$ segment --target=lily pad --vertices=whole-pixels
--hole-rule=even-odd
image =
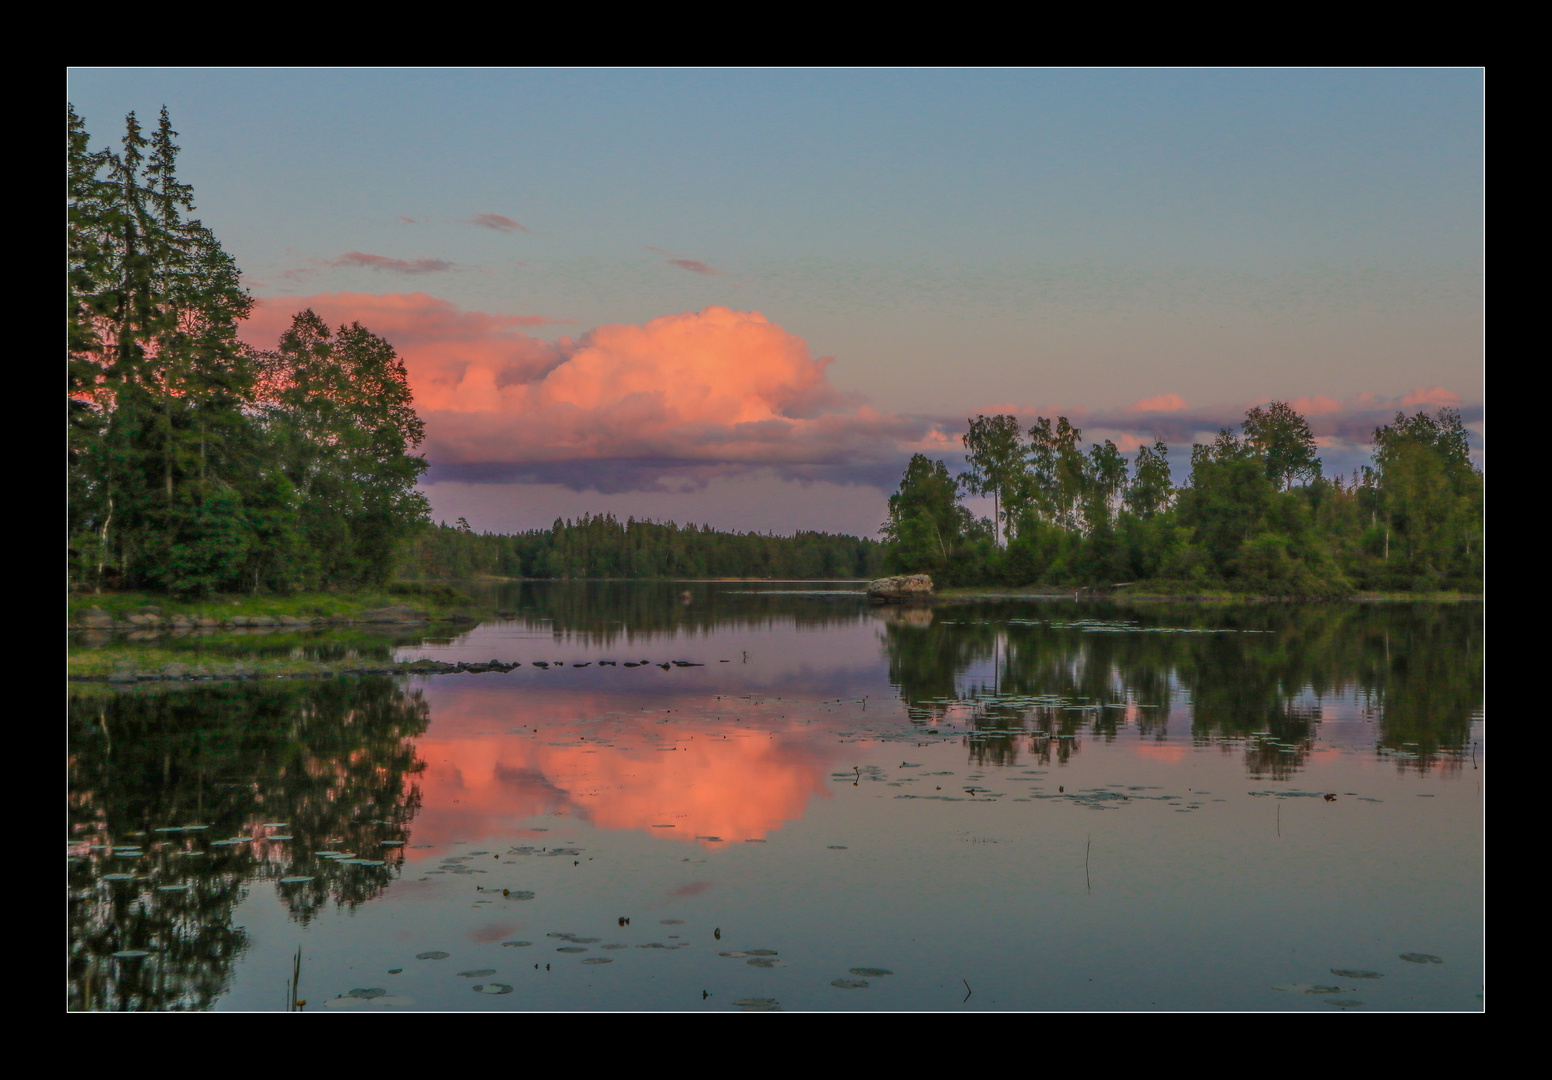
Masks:
[[[773,957],[779,955],[776,950],[764,949],[749,949],[746,954],[755,957]]]
[[[511,941],[502,942],[503,947],[527,947],[532,945],[532,942],[524,941],[515,940]]]
[[[293,876],[279,879],[279,884],[297,884],[309,882],[316,879],[311,876]]]
[[[270,835],[270,836],[263,838],[270,841],[289,841],[295,838],[289,835]]]
[[[508,994],[513,991],[513,987],[507,984],[493,983],[482,985],[475,985],[473,989],[478,992],[490,995],[499,995]]]
[[[741,951],[724,951],[718,953],[719,957],[728,958],[745,958],[749,956],[749,953]]]
[[[831,986],[842,989],[863,989],[868,988],[870,984],[866,980],[858,979],[836,979],[831,982]]]
[[[494,974],[496,969],[476,969],[462,971],[457,973],[460,977],[481,978]]]
[[[765,998],[747,998],[734,1001],[732,1004],[744,1011],[780,1011],[780,1005],[777,999]]]
[[[613,962],[612,958],[592,957],[582,961],[583,964],[594,965],[608,964]]]
[[[107,881],[130,881],[135,880],[135,875],[126,873],[111,873],[102,875],[100,880]]]
[[[1361,1007],[1364,1003],[1359,1000],[1348,998],[1324,998],[1326,1004],[1341,1008],[1346,1008]]]
[[[504,898],[522,901],[531,900],[535,898],[535,893],[530,890],[511,890],[503,892]]]
[[[372,999],[386,996],[388,992],[385,988],[355,988],[343,996],[364,999]]]
[[[556,948],[556,951],[562,953],[585,953],[589,949],[579,946],[564,946]]]
[[[1422,964],[1441,964],[1445,962],[1440,957],[1429,954],[1409,952],[1409,953],[1400,954],[1400,959],[1411,963]]]
[[[448,958],[450,954],[443,951],[428,951],[416,955],[416,959],[429,960],[438,960]]]
[[[600,946],[604,950],[621,950],[629,947],[625,944],[621,943],[613,943]]]
[[[1342,969],[1330,969],[1331,973],[1341,978],[1354,979],[1376,979],[1384,977],[1382,973],[1364,970]]]
[[[1272,989],[1284,992],[1317,995],[1335,994],[1349,992],[1351,988],[1296,983],[1276,985]]]
[[[892,971],[888,969],[865,967],[857,967],[849,969],[849,974],[860,976],[867,978],[874,978],[892,975]]]
[[[158,892],[184,892],[189,890],[190,886],[186,884],[177,884],[175,885],[165,885],[156,887]]]
[[[144,950],[128,949],[115,952],[111,955],[116,959],[127,960],[136,960],[146,958],[150,953]]]
[[[759,968],[772,968],[784,966],[783,962],[777,959],[769,957],[752,957],[746,961],[747,965]]]

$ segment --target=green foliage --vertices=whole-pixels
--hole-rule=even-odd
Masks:
[[[1101,586],[1143,582],[1172,593],[1246,592],[1264,595],[1335,597],[1362,589],[1474,591],[1481,588],[1482,475],[1471,465],[1464,428],[1456,412],[1404,417],[1375,433],[1375,467],[1348,481],[1324,477],[1307,422],[1284,402],[1249,410],[1241,435],[1224,428],[1210,444],[1193,446],[1189,482],[1175,490],[1163,441],[1139,448],[1133,469],[1111,441],[1080,449],[1081,432],[1064,417],[1035,419],[1017,470],[1013,417],[978,417],[965,437],[970,471],[958,480],[963,490],[999,497],[1006,548],[975,539],[992,535],[991,522],[973,522],[957,501],[946,466],[917,455],[908,466],[884,529],[891,570],[930,572],[942,585]]]
[[[414,484],[426,464],[408,453],[423,436],[402,366],[387,343],[356,324],[333,336],[306,312],[276,354],[256,354],[238,342],[237,326],[253,307],[233,260],[192,213],[194,191],[175,174],[179,148],[165,108],[149,137],[131,112],[118,150],[93,151],[82,119],[67,107],[67,520],[70,582],[77,588],[149,588],[192,597],[214,591],[350,585],[384,580],[397,537],[427,513]]]
[[[899,489],[889,499],[889,518],[880,529],[889,544],[886,564],[892,573],[929,573],[946,583],[966,583],[955,571],[975,565],[975,559],[965,559],[980,538],[990,539],[991,528],[979,528],[971,513],[957,502],[959,486],[948,473],[946,465],[917,453],[909,461]]]
[[[1024,456],[1020,428],[1016,417],[1009,415],[988,416],[978,415],[975,420],[967,421],[969,427],[962,440],[966,450],[967,472],[958,479],[962,487],[972,494],[991,495],[994,501],[993,532],[1003,525],[1006,516],[1017,512],[1017,505],[1025,496],[1023,480],[1025,475]]]

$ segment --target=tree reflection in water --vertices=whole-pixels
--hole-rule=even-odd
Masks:
[[[207,1009],[226,988],[247,936],[231,924],[233,911],[255,882],[274,888],[302,924],[328,902],[350,908],[378,894],[397,873],[405,841],[420,798],[414,776],[423,769],[412,740],[426,728],[429,713],[419,694],[384,678],[314,683],[223,684],[127,692],[90,687],[71,694],[69,705],[69,1008],[122,1011]],[[318,853],[335,850],[379,865],[346,863]],[[114,953],[145,952],[145,957],[114,957]],[[309,881],[281,884],[285,877],[307,877]]]
[[[1256,778],[1286,779],[1302,768],[1330,698],[1354,698],[1377,727],[1375,743],[1405,770],[1460,769],[1472,719],[1481,714],[1483,687],[1483,613],[1480,604],[1206,604],[968,604],[882,613],[890,678],[906,701],[912,722],[924,726],[962,720],[973,763],[1015,765],[1023,747],[1040,763],[1068,760],[1086,737],[1112,741],[1121,724],[1163,741],[1175,707],[1187,708],[1194,743],[1243,747],[1247,771]]]

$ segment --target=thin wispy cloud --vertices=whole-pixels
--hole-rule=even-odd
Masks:
[[[356,267],[407,275],[420,275],[450,271],[456,268],[456,264],[448,260],[427,258],[408,260],[355,251],[350,251],[327,263],[331,267]]]
[[[507,233],[531,233],[532,231],[518,222],[503,215],[491,213],[483,213],[475,215],[469,219],[469,223],[477,226],[495,231]]]
[[[716,275],[722,273],[700,260],[690,259],[673,258],[665,261],[669,264],[694,273],[704,275]]]

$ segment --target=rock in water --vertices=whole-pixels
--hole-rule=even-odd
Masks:
[[[932,594],[933,586],[930,576],[926,574],[915,574],[882,578],[869,582],[866,588],[866,593],[870,600],[888,602],[901,602],[928,598]]]

